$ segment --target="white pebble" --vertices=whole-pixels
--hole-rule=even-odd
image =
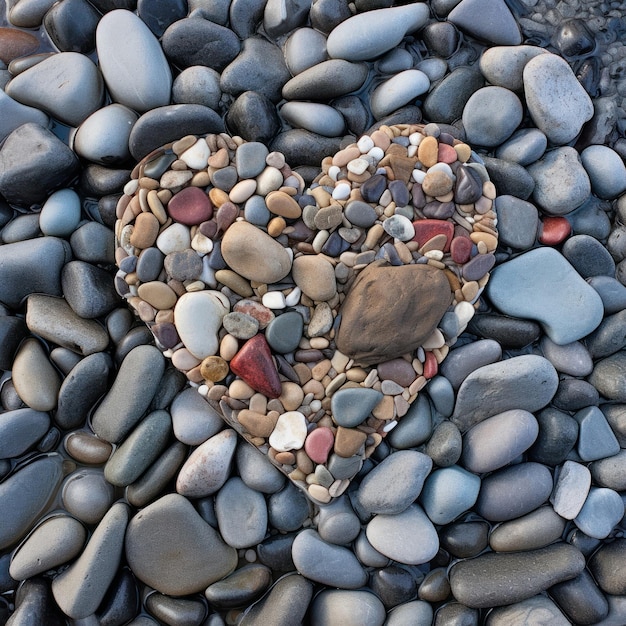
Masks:
[[[374,143],[370,136],[364,135],[358,140],[357,145],[358,148],[361,153],[364,154],[368,153],[374,146]]]
[[[409,135],[409,143],[414,146],[419,146],[419,145],[424,138],[426,136],[418,132],[416,132]]]
[[[423,341],[422,346],[424,350],[432,350],[440,348],[445,345],[445,339],[443,335],[439,329],[435,328],[429,337],[428,337]]]
[[[197,252],[202,255],[207,254],[211,252],[213,248],[213,241],[198,231],[193,238],[191,243],[191,247]]]
[[[268,291],[263,295],[262,300],[262,304],[268,308],[273,309],[282,309],[286,307],[286,301],[285,297],[283,293],[279,291]]]
[[[447,163],[440,162],[428,168],[428,172],[437,171],[442,171],[448,175],[452,180],[456,180],[456,177],[453,172],[451,168]]]
[[[420,184],[422,183],[425,178],[426,174],[427,173],[421,170],[415,169],[414,169],[412,173],[412,177],[414,181]]]
[[[342,182],[337,184],[333,190],[332,194],[332,198],[338,200],[346,200],[349,198],[351,191],[351,185],[347,183]]]
[[[394,429],[397,425],[399,423],[395,420],[392,420],[385,425],[382,430],[387,433]]]
[[[207,167],[208,159],[210,155],[210,149],[207,143],[204,139],[198,139],[195,144],[186,150],[180,155],[180,159],[187,164],[187,166],[193,169],[201,170]]]
[[[443,259],[444,255],[443,251],[439,250],[430,250],[424,253],[425,258],[426,257],[435,260],[440,261]]]
[[[270,445],[278,452],[283,452],[300,449],[304,444],[305,439],[307,435],[307,422],[305,417],[300,411],[289,411],[280,415],[272,433],[269,438]]]
[[[330,166],[328,171],[328,175],[332,180],[337,181],[341,170],[340,166],[333,165],[331,166]]]
[[[295,306],[299,303],[301,295],[301,289],[296,286],[285,298],[285,302],[287,306]]]
[[[372,149],[367,152],[367,157],[373,159],[374,163],[378,163],[384,156],[384,152],[380,147],[376,146],[375,145]]]
[[[459,325],[465,327],[473,317],[475,312],[474,308],[469,302],[463,301],[457,304],[454,309],[454,312],[458,319]]]
[[[357,158],[349,162],[346,167],[352,173],[356,175],[360,175],[364,173],[367,169],[369,165],[368,160],[361,158]]]
[[[125,194],[131,196],[135,194],[138,188],[139,184],[139,183],[138,179],[131,179],[131,180],[127,182],[123,188],[124,195]]]
[[[174,223],[163,231],[158,237],[156,243],[157,248],[165,255],[178,251],[183,251],[189,248],[191,243],[190,231],[188,227],[180,223]]]

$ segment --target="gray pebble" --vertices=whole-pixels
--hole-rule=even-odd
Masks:
[[[184,69],[174,80],[172,88],[172,101],[176,104],[199,104],[210,108],[214,110],[218,109],[220,100],[222,93],[220,86],[220,74],[212,68],[201,65],[194,65]]]
[[[553,405],[561,410],[570,411],[576,411],[599,403],[599,396],[598,392],[593,385],[583,380],[570,378],[564,378],[560,382],[556,393],[552,400]]]
[[[425,449],[426,454],[432,459],[434,464],[440,467],[448,467],[456,463],[460,459],[462,448],[462,439],[461,434],[457,426],[452,422],[445,420],[435,427]]]
[[[529,620],[534,621],[540,621],[548,619],[550,624],[557,626],[568,626],[570,623],[557,605],[548,596],[542,595],[536,595],[526,600],[508,605],[494,608],[489,614],[487,622],[488,626],[508,626],[512,624],[522,623]],[[555,589],[558,585],[551,588]]]
[[[326,37],[317,30],[310,28],[301,28],[296,30],[289,36],[284,45],[283,50],[287,67],[292,76],[294,76],[299,73],[322,62],[327,59],[326,46]]]
[[[326,506],[320,509],[317,521],[317,529],[320,536],[323,540],[333,544],[342,545],[348,545],[358,536],[361,529],[360,525],[360,521],[351,506],[348,497],[344,495],[336,498]]]
[[[433,426],[432,421],[432,409],[428,398],[426,394],[419,394],[417,398],[413,403],[406,414],[398,424],[391,432],[388,437],[390,444],[395,448],[402,449],[413,448],[427,441],[431,435]]]
[[[271,150],[283,153],[288,163],[302,165],[310,165],[318,167],[321,160],[327,155],[335,153],[339,150],[341,143],[341,139],[336,137],[330,138],[301,129],[293,129],[279,133],[274,139],[271,144]]]
[[[539,436],[529,452],[530,459],[547,465],[554,466],[563,462],[573,448],[578,438],[578,423],[568,414],[553,407],[549,407],[537,413],[537,420],[539,424]]]
[[[588,380],[598,390],[601,395],[610,400],[614,400],[622,403],[626,402],[626,352],[620,351],[595,363],[594,369]]]
[[[388,614],[385,622],[385,626],[403,626],[408,623],[415,624],[428,624],[432,623],[433,615],[433,609],[429,603],[419,600],[416,600],[399,605],[393,608]]]
[[[580,457],[584,461],[591,461],[611,456],[618,453],[620,449],[618,442],[605,417],[598,407],[594,406],[589,406],[575,413],[574,418],[579,424],[579,434],[577,447],[577,451]]]
[[[522,43],[521,34],[516,21],[504,0],[489,0],[486,4],[476,0],[463,0],[455,6],[447,18],[462,31],[479,39],[497,45],[516,46]],[[489,16],[489,19],[479,20],[475,19],[478,10]]]
[[[231,133],[236,133],[248,141],[260,141],[269,143],[279,130],[281,124],[274,104],[266,97],[254,91],[246,91],[237,98],[230,107],[226,117],[227,125]]]
[[[610,315],[618,312],[626,308],[626,287],[614,278],[606,276],[594,276],[588,280],[588,283],[597,291],[601,298],[604,306],[605,314]]]
[[[368,540],[365,531],[361,530],[353,545],[354,553],[362,564],[368,567],[386,567],[389,563],[389,558],[377,551]]]
[[[282,489],[286,482],[284,475],[270,462],[266,455],[260,453],[251,445],[242,442],[237,446],[236,455],[236,461],[239,474],[244,483],[250,488],[256,491],[267,494],[273,494]]]
[[[611,277],[615,276],[615,263],[609,252],[598,240],[591,236],[584,234],[579,234],[571,237],[565,242],[562,248],[562,254],[567,259],[583,278],[590,278],[594,276],[603,275]]]
[[[357,623],[363,626],[382,626],[385,621],[386,614],[384,605],[378,597],[368,591],[325,590],[316,596],[311,606],[311,617],[315,624],[322,626],[330,626],[339,620],[345,623]]]
[[[481,74],[474,67],[458,67],[448,74],[439,82],[433,86],[424,100],[424,114],[427,119],[437,120],[443,123],[451,124],[462,117],[463,111],[467,102],[474,93],[483,87],[484,80]]]
[[[599,407],[607,420],[618,440],[622,448],[626,447],[624,444],[626,441],[626,405],[622,404],[603,404]]]
[[[506,141],[496,148],[495,155],[498,158],[513,161],[523,166],[527,166],[542,157],[545,152],[547,145],[547,137],[540,130],[533,128],[519,129]]]
[[[621,157],[613,150],[607,146],[599,145],[593,145],[584,149],[581,154],[581,160],[589,176],[594,194],[603,199],[614,199],[623,193],[626,189],[626,167]]]
[[[97,222],[91,221],[82,224],[73,232],[70,238],[70,243],[72,251],[77,259],[90,263],[96,264],[111,265],[115,263],[114,253],[115,247],[115,237],[113,231],[109,228]]]
[[[614,541],[605,543],[589,560],[589,571],[593,576],[601,590],[607,594],[618,596],[626,594],[626,561],[624,557],[626,556],[626,539],[622,537],[617,537]]]
[[[589,468],[595,484],[621,492],[626,489],[626,451],[622,449],[615,455],[595,461],[590,464]]]
[[[229,16],[230,28],[242,39],[251,36],[262,19],[265,6],[265,0],[232,0],[234,1],[225,3],[229,8]]]
[[[197,625],[201,624],[206,612],[206,608],[203,602],[197,599],[181,598],[175,598],[157,593],[149,594],[145,601],[146,609],[159,620],[166,620],[177,626],[185,624],[190,624]]]
[[[37,411],[30,408],[22,408],[11,411],[6,411],[0,414],[0,458],[6,459],[20,456],[34,446],[46,433],[50,426],[50,418],[46,412]]]
[[[540,344],[543,354],[552,364],[558,372],[572,376],[586,376],[591,373],[593,367],[592,356],[594,356],[592,352],[580,342],[574,342],[563,345],[556,344],[544,335],[541,340]]]
[[[290,32],[299,26],[304,25],[310,8],[310,3],[305,0],[268,0],[263,15],[263,26],[266,32],[270,37],[275,39]]]
[[[112,311],[119,304],[119,298],[115,290],[111,274],[98,267],[82,261],[72,261],[63,267],[61,276],[63,292],[66,300],[74,312],[83,319],[91,319],[105,315]]]
[[[590,537],[601,539],[606,538],[620,521],[624,514],[624,504],[619,494],[614,490],[602,487],[591,487],[586,500],[580,512],[573,521],[580,530]]]
[[[302,490],[297,488],[291,481],[288,481],[283,489],[272,494],[268,499],[268,518],[271,527],[283,532],[291,532],[300,529],[305,521],[309,516],[309,502]]]
[[[272,580],[272,571],[264,565],[253,563],[240,568],[224,579],[211,584],[205,591],[205,595],[211,606],[221,609],[225,609],[244,606],[248,606],[262,594],[269,586]]]
[[[186,388],[175,396],[171,406],[172,425],[175,437],[180,441],[188,445],[199,445],[214,435],[222,429],[224,424],[222,419],[204,398],[194,388]]]
[[[0,91],[0,110],[2,113],[0,124],[0,141],[3,141],[9,134],[20,126],[27,123],[34,123],[44,128],[48,126],[48,116],[42,111],[36,108],[24,105],[7,95],[3,87]]]
[[[451,383],[447,377],[441,376],[435,376],[430,380],[427,391],[436,411],[445,417],[450,417],[453,411],[455,399],[454,390]]]
[[[87,524],[97,524],[106,514],[114,500],[115,496],[113,486],[105,480],[102,470],[93,468],[85,468],[74,471],[65,481],[62,492],[62,502],[66,510],[80,520]]]
[[[539,225],[539,217],[537,209],[533,204],[510,195],[499,195],[494,202],[498,218],[499,241],[503,244],[519,250],[524,250],[532,247],[535,242]]]
[[[543,48],[532,45],[520,45],[516,46],[500,46],[489,48],[482,54],[479,63],[480,69],[485,78],[492,84],[501,86],[516,92],[521,92],[523,88],[523,70],[528,61],[537,56],[546,52]]]
[[[325,104],[308,102],[291,101],[286,103],[281,107],[280,112],[283,119],[294,128],[301,128],[328,137],[332,137],[343,136],[345,129],[345,121],[342,115],[332,107]]]
[[[576,577],[553,586],[549,592],[572,623],[601,623],[608,614],[609,610],[608,601],[587,569],[585,569]]]
[[[492,157],[486,156],[481,157],[488,172],[490,178],[498,190],[500,195],[511,195],[524,200],[529,199],[535,187],[535,181],[526,168],[514,162]]]

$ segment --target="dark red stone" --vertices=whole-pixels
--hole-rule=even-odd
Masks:
[[[562,243],[571,233],[571,224],[565,217],[559,216],[553,217],[544,217],[542,221],[542,225],[540,229],[540,233],[539,240],[542,244],[552,246]]]
[[[456,264],[463,264],[469,261],[473,243],[469,237],[458,236],[453,239],[450,248],[452,259]]]
[[[443,234],[447,237],[447,241],[444,247],[444,252],[449,251],[454,232],[454,225],[450,222],[434,219],[424,219],[413,222],[415,230],[415,235],[412,240],[418,242],[420,247],[424,245],[429,240],[438,235]]]
[[[12,28],[0,27],[0,61],[8,65],[13,59],[34,53],[39,48],[40,43],[36,36],[28,32]]]
[[[431,379],[437,374],[438,370],[438,363],[435,356],[433,352],[427,351],[425,354],[425,359],[423,371],[423,374],[426,379]]]
[[[443,162],[449,164],[454,163],[457,159],[457,154],[455,149],[451,146],[444,143],[439,142],[438,147],[438,161]]]
[[[239,214],[239,209],[233,202],[226,202],[221,205],[216,213],[216,219],[218,231],[224,232],[235,221]]]
[[[305,451],[309,458],[316,463],[321,464],[326,462],[329,454],[334,445],[334,435],[331,429],[327,427],[318,427],[309,433],[304,444]]]
[[[278,398],[281,394],[282,388],[278,373],[272,357],[270,348],[262,334],[257,334],[246,342],[230,362],[230,370],[256,391],[270,398]]]
[[[168,213],[174,221],[187,225],[197,225],[205,221],[210,220],[213,215],[213,206],[207,194],[201,188],[191,186],[183,189],[174,195],[170,200],[167,206]]]

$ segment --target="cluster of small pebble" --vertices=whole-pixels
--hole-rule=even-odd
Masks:
[[[626,624],[626,387],[626,200],[623,2],[559,0],[435,0],[397,3],[371,0],[6,0],[0,15],[0,625],[179,626],[450,624],[505,626],[533,622],[611,625]],[[413,307],[417,278],[400,280],[401,271],[430,276],[424,292],[442,303],[419,344],[380,351],[414,333],[423,302]],[[300,450],[276,451],[278,418],[297,413]],[[282,278],[246,274],[267,268],[270,254],[251,255],[249,242],[261,239],[278,259]],[[207,334],[189,303],[197,296],[213,324]],[[189,351],[200,335],[215,353],[201,359]],[[347,454],[339,434],[351,433],[357,454]],[[414,166],[436,152],[438,161],[427,170]],[[240,176],[247,163],[262,169]]]
[[[407,411],[473,316],[474,308],[494,266],[497,243],[494,188],[483,165],[472,161],[472,149],[432,124],[384,126],[323,161],[321,173],[306,191],[301,177],[292,172],[281,153],[270,153],[264,145],[222,135],[188,136],[149,155],[136,167],[117,206],[117,289],[149,327],[161,349],[240,434],[260,449],[316,502],[325,503],[345,492],[352,477]]]

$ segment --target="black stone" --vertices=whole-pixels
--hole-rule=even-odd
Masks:
[[[522,348],[536,341],[541,335],[541,328],[538,323],[530,320],[520,319],[497,314],[486,313],[475,315],[468,325],[468,332],[484,338],[496,340],[502,347],[511,349]]]
[[[136,581],[131,571],[125,567],[119,571],[108,590],[97,612],[100,626],[120,626],[131,620],[136,616],[140,609],[139,594]]]
[[[447,58],[453,55],[456,51],[459,45],[460,39],[460,35],[458,30],[454,24],[450,22],[437,22],[436,21],[428,24],[421,32],[421,38],[432,55]]]
[[[137,5],[137,14],[153,33],[157,37],[161,37],[165,31],[171,24],[186,17],[188,12],[188,7],[187,0],[138,0]]]
[[[309,503],[302,491],[295,486],[292,482],[288,481],[283,489],[278,492],[271,495],[268,500],[268,514],[270,526],[281,532],[292,532],[300,529],[302,525],[309,515]]]
[[[435,200],[428,203],[423,207],[422,212],[426,218],[446,220],[454,215],[456,208],[455,202],[442,202]]]
[[[568,414],[555,408],[547,407],[535,415],[539,425],[539,433],[535,442],[528,452],[529,459],[538,462],[551,466],[555,466],[565,461],[568,455],[576,443],[578,436],[578,423]]]
[[[376,174],[363,182],[360,188],[361,194],[364,201],[370,203],[378,203],[387,186],[387,179],[380,174]]]
[[[491,157],[483,156],[482,158],[491,180],[497,189],[500,195],[513,195],[526,201],[531,195],[534,189],[535,184],[534,180],[523,166],[513,162]]]
[[[340,23],[352,16],[349,6],[348,0],[316,0],[311,7],[309,15],[312,27],[326,34],[328,34]]]
[[[91,52],[95,47],[95,32],[100,16],[93,6],[86,0],[63,0],[53,5],[44,17],[43,24],[48,35],[55,46],[62,52],[76,52],[85,54]]]
[[[130,11],[134,11],[137,6],[137,0],[90,0],[91,4],[93,4],[101,13],[105,13],[117,9],[125,9]]]
[[[292,544],[298,534],[294,533],[292,534],[279,534],[273,535],[264,541],[256,547],[257,552],[260,562],[264,564],[274,571],[281,572],[287,572],[295,570],[291,555]]]
[[[580,575],[573,579],[557,584],[549,590],[549,594],[559,606],[564,613],[574,624],[591,625],[600,622],[607,616],[609,609],[607,599],[598,587],[586,568]]]
[[[28,331],[23,319],[18,317],[10,316],[0,316],[0,370],[11,370],[14,358],[21,341],[27,336]]]
[[[479,612],[475,609],[466,606],[457,602],[451,602],[439,608],[436,613],[433,622],[434,626],[478,626],[479,622]]]
[[[583,408],[591,406],[596,406],[599,402],[599,394],[595,387],[589,383],[583,380],[572,378],[567,378],[560,381],[555,395],[552,400],[552,404],[559,409],[566,411],[577,411]]]
[[[588,568],[599,586],[605,593],[613,595],[622,595],[626,594],[626,538],[621,537],[609,543],[605,543],[589,560]]]
[[[113,265],[115,261],[114,254],[114,234],[112,230],[97,222],[86,222],[71,234],[70,244],[75,257],[80,260],[85,262],[103,265]]]
[[[445,568],[436,568],[427,573],[419,587],[418,592],[418,597],[422,600],[429,602],[443,602],[450,596],[450,587]]]
[[[562,250],[562,254],[572,265],[583,278],[588,278],[602,275],[611,277],[615,275],[615,262],[609,252],[597,239],[586,234],[580,234],[569,238],[563,245]]]
[[[372,590],[381,600],[387,610],[416,598],[417,594],[417,590],[414,577],[406,570],[396,565],[391,565],[384,568],[375,570],[370,574],[369,585]]]
[[[41,578],[33,578],[26,581],[17,591],[15,601],[15,610],[8,623],[12,626],[32,626],[38,624],[44,624],[48,626],[65,626],[66,620],[58,608],[53,598],[48,581]]]
[[[370,134],[384,125],[391,126],[397,124],[419,124],[422,120],[422,112],[420,107],[412,105],[408,105],[398,109],[384,118],[380,119],[367,130],[366,133]]]
[[[464,521],[459,522],[455,522],[443,528],[440,532],[440,538],[441,546],[445,548],[449,553],[458,558],[467,558],[475,556],[484,550],[488,546],[489,526],[486,522],[480,521]]]
[[[482,195],[482,191],[483,183],[477,171],[471,167],[463,166],[459,166],[456,172],[456,180],[454,190],[454,201],[459,204],[472,204],[479,200]]]
[[[122,191],[124,186],[130,178],[131,170],[127,169],[115,169],[106,167],[98,164],[90,163],[82,169],[79,180],[79,189],[85,196],[100,196],[118,193]]]
[[[484,79],[481,73],[472,67],[460,67],[454,70],[433,86],[424,101],[423,107],[425,119],[432,122],[451,124],[461,118],[465,106],[471,95],[484,86]]]
[[[72,261],[65,265],[61,273],[62,287],[65,299],[73,310],[82,318],[91,319],[107,314],[119,305],[120,301],[114,287],[113,276],[108,272],[94,265],[80,261]]]
[[[570,59],[583,57],[593,53],[596,47],[596,43],[593,35],[582,19],[572,19],[561,23],[557,28],[552,38],[552,43],[564,57]]]
[[[399,207],[407,206],[410,200],[410,196],[409,191],[406,185],[401,181],[397,180],[389,181],[388,188],[392,196],[393,201],[397,204],[395,205]]]
[[[341,138],[328,138],[306,130],[300,129],[291,129],[278,134],[271,143],[271,150],[278,151],[283,153],[287,162],[293,167],[304,165],[310,165],[318,167],[322,160],[327,156],[336,153],[341,148]]]
[[[12,243],[29,239],[33,239],[41,235],[39,227],[39,214],[35,213],[27,213],[14,217],[2,230],[0,238],[3,243]]]
[[[116,209],[118,201],[122,194],[109,194],[99,198],[97,206],[98,215],[100,216],[100,221],[110,229],[114,229],[116,221]]]
[[[229,9],[230,27],[242,40],[254,34],[257,26],[262,19],[266,3],[266,0],[231,0]]]
[[[239,96],[230,107],[226,117],[226,123],[230,132],[248,141],[257,141],[268,144],[280,129],[280,121],[275,106],[265,95],[252,91],[246,91]]]

